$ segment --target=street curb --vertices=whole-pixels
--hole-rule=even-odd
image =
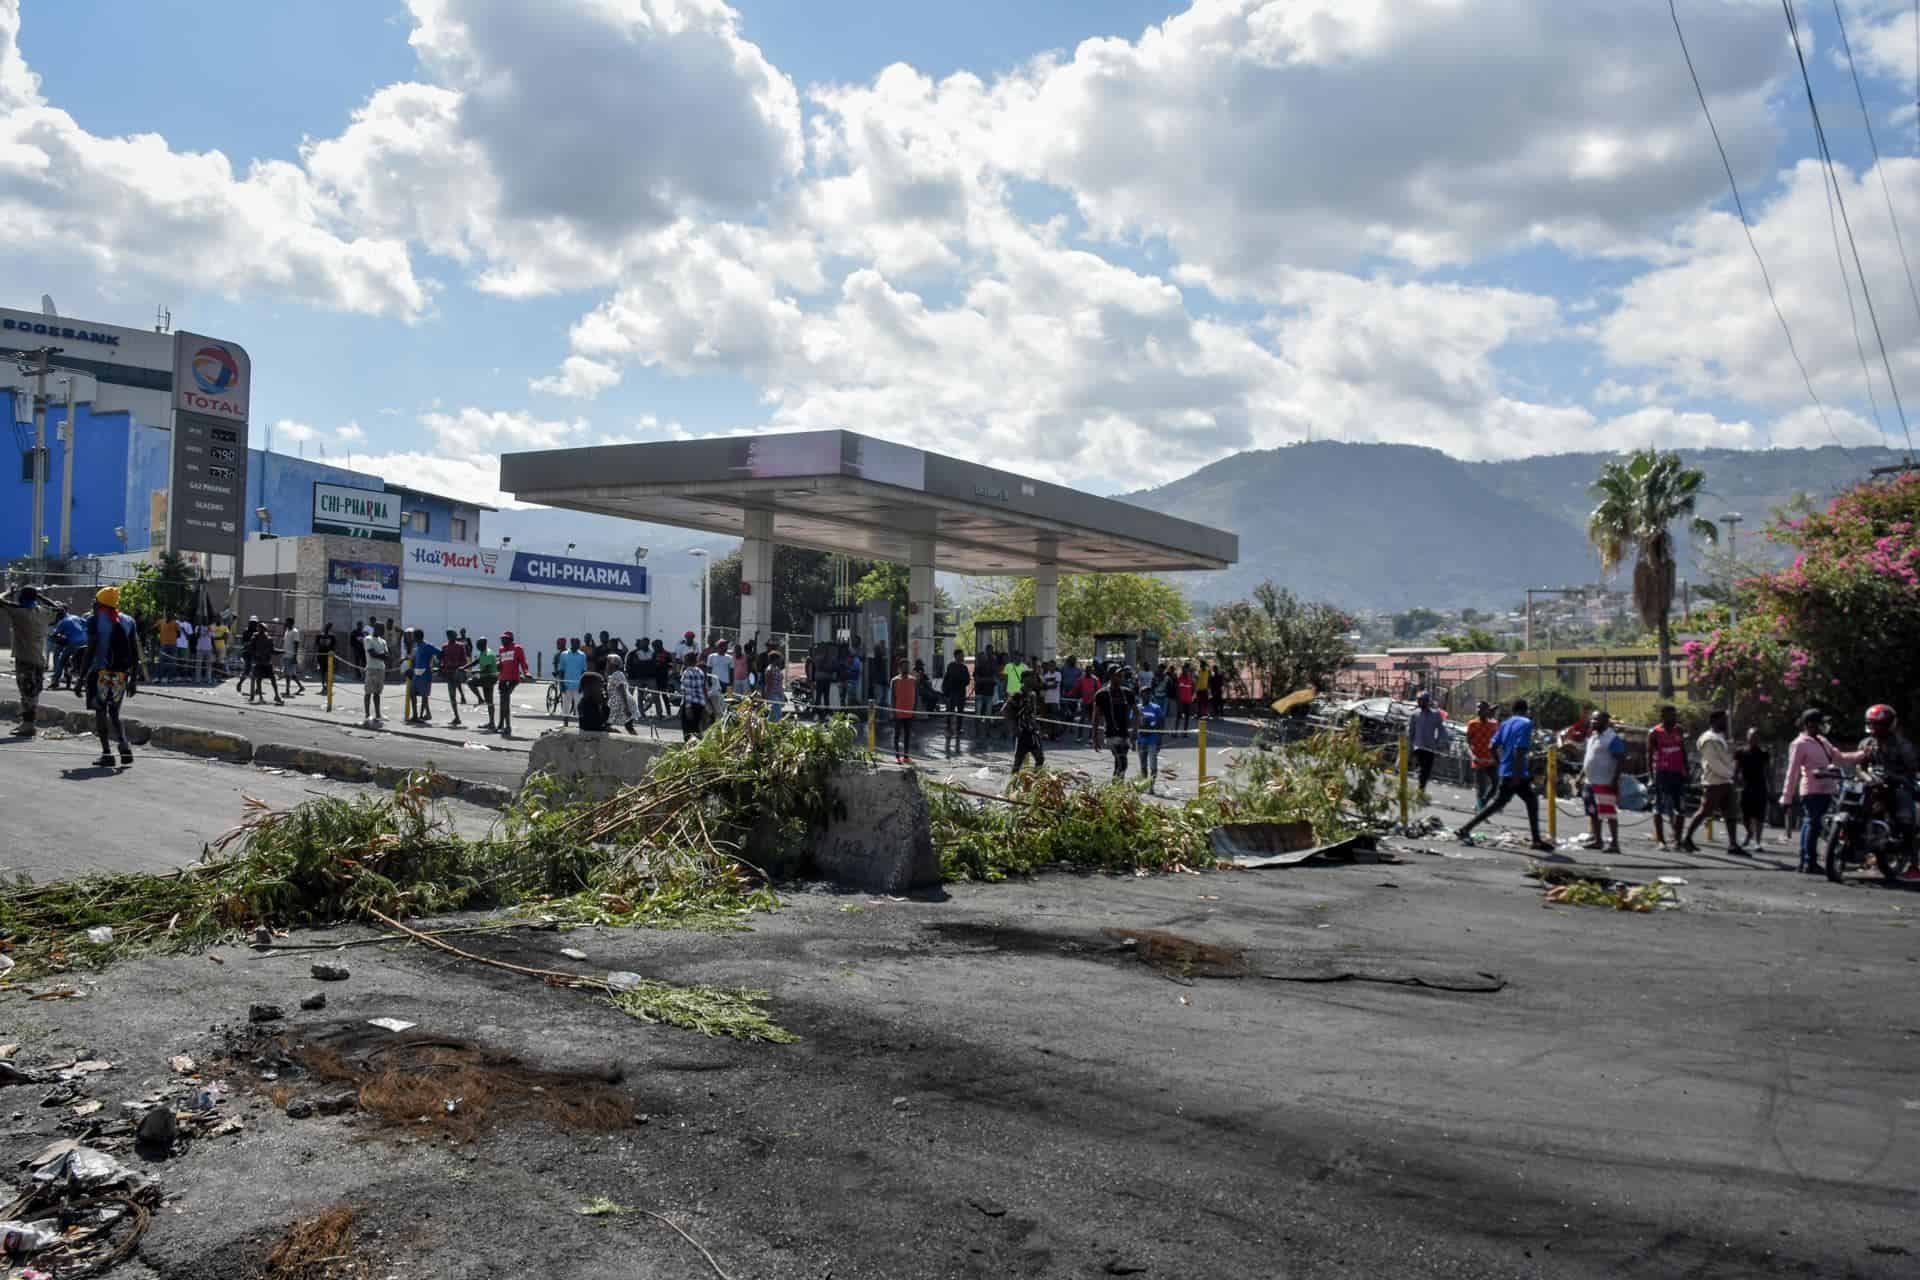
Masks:
[[[255,749],[251,739],[221,731],[174,725],[153,726],[150,742],[153,747],[243,764],[253,761]]]
[[[280,767],[348,782],[367,782],[374,778],[374,769],[370,761],[363,757],[311,748],[272,743],[258,745],[253,752],[252,763],[263,767]]]

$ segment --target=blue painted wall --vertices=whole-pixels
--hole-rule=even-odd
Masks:
[[[126,550],[144,550],[155,543],[151,520],[153,492],[168,487],[171,434],[166,428],[133,421],[126,410],[94,415],[88,403],[76,405],[78,440],[74,460],[73,546],[76,554],[104,554],[122,550],[115,527],[127,528]],[[251,536],[264,530],[254,510],[268,508],[271,531],[280,537],[312,534],[312,485],[317,481],[376,491],[386,487],[383,478],[319,461],[249,449],[246,531]],[[32,423],[13,423],[15,454],[0,472],[0,559],[31,555],[31,481],[23,478],[22,456],[33,440]],[[403,498],[403,512],[424,512],[425,530],[403,529],[405,536],[440,541],[453,541],[452,523],[455,516],[466,520],[466,542],[478,542],[481,511],[476,506],[411,493]],[[49,554],[58,554],[61,477],[66,448],[57,439],[66,406],[60,403],[49,409],[47,431],[50,452],[44,511]]]

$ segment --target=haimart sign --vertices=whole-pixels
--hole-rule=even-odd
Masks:
[[[313,493],[312,524],[315,534],[329,534],[381,541],[397,542],[401,540],[402,514],[400,496],[383,491],[362,489],[314,481]]]
[[[406,539],[402,561],[409,580],[436,581],[549,594],[626,597],[643,600],[649,598],[649,577],[644,566],[411,539]]]

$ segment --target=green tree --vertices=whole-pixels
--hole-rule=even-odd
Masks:
[[[1105,574],[1063,575],[1059,582],[1057,626],[1060,653],[1089,653],[1096,632],[1154,631],[1165,644],[1178,634],[1190,617],[1190,607],[1179,589],[1162,579],[1144,574]],[[1034,581],[1029,577],[988,579],[985,593],[975,598],[961,622],[962,647],[972,648],[973,623],[978,620],[1022,619],[1034,614]]]
[[[835,569],[833,553],[776,544],[773,563],[771,626],[774,631],[810,634],[815,612],[834,606]],[[714,561],[711,569],[712,625],[719,627],[739,627],[742,560],[739,550]],[[873,567],[873,562],[854,560],[849,563],[849,579],[856,582]]]
[[[1212,620],[1221,652],[1239,655],[1240,670],[1261,675],[1269,696],[1277,698],[1299,688],[1329,689],[1337,673],[1351,661],[1354,653],[1346,637],[1354,625],[1350,616],[1328,604],[1303,602],[1294,593],[1267,580],[1256,589],[1252,601],[1242,601],[1215,609]]]
[[[1436,636],[1436,642],[1455,653],[1468,652],[1505,652],[1505,647],[1496,636],[1480,626],[1470,626],[1463,634],[1442,633]]]
[[[1445,620],[1441,614],[1425,608],[1415,608],[1393,616],[1392,631],[1395,638],[1405,640],[1414,639],[1432,630]]]
[[[199,583],[197,574],[180,553],[168,551],[162,554],[158,561],[141,564],[134,577],[120,585],[120,609],[132,615],[144,630],[154,628],[165,615],[185,616],[192,612],[197,602]]]
[[[1684,521],[1692,533],[1710,543],[1717,542],[1717,527],[1695,515],[1697,499],[1705,480],[1703,471],[1685,466],[1677,453],[1644,449],[1624,461],[1606,464],[1590,488],[1598,501],[1588,518],[1587,535],[1599,554],[1602,570],[1610,572],[1634,555],[1633,598],[1642,622],[1657,634],[1660,697],[1670,699],[1674,696],[1670,620],[1676,585],[1674,524]]]

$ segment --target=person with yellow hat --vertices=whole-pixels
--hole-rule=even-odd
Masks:
[[[121,719],[122,700],[136,692],[141,652],[135,620],[119,611],[119,588],[110,586],[96,592],[94,614],[89,623],[87,645],[80,664],[85,676],[80,690],[95,714],[95,728],[103,750],[96,765],[109,768],[114,765],[113,746],[117,744],[121,766],[131,766],[133,757]]]

